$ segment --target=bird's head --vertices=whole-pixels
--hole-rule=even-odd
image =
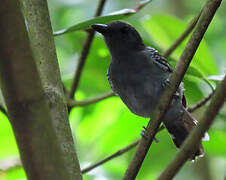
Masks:
[[[100,33],[104,36],[105,41],[111,53],[111,54],[120,53],[124,53],[127,51],[136,51],[145,48],[145,46],[138,32],[130,25],[126,23],[119,21],[115,21],[108,24],[93,24],[91,27],[96,31]]]

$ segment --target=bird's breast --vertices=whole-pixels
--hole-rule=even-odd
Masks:
[[[160,79],[157,80],[155,76],[152,76],[150,72],[144,69],[142,72],[142,70],[138,70],[135,68],[128,67],[119,65],[111,64],[108,71],[108,79],[111,86],[114,92],[118,94],[122,100],[132,112],[138,115],[145,117],[150,117],[151,114],[157,103],[163,89],[162,84]]]

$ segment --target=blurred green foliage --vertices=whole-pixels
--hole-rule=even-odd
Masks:
[[[72,130],[82,168],[87,166],[113,153],[129,144],[140,137],[140,133],[142,126],[147,124],[149,120],[137,116],[131,113],[118,97],[113,97],[98,103],[84,107],[79,107],[73,108],[69,116]],[[208,30],[200,46],[184,79],[186,91],[185,92],[189,106],[196,103],[211,92],[210,84],[215,87],[220,74],[224,74],[226,66],[226,42],[225,33],[226,23],[225,19],[226,3],[223,2]],[[173,0],[174,3],[168,0],[162,1],[154,1],[140,12],[126,19],[128,23],[132,24],[141,34],[147,45],[167,49],[172,43],[183,31],[188,23],[200,10],[204,3],[193,0]],[[225,143],[226,135],[226,108],[224,107],[218,116],[216,122],[209,131],[211,142],[204,142],[204,146],[206,151],[206,156],[194,163],[187,162],[175,178],[177,180],[203,180],[207,178],[200,172],[204,171],[209,172],[209,178],[215,180],[222,180],[226,175],[226,147]],[[110,89],[106,76],[107,69],[110,61],[110,57],[103,40],[99,34],[96,34],[88,57],[85,66],[81,79],[78,92],[76,94],[76,99],[80,100],[95,96]],[[53,29],[55,31],[66,28],[85,20],[92,18],[98,1],[96,0],[65,0],[50,0],[49,5]],[[67,89],[69,90],[79,55],[87,33],[78,31],[55,38],[56,47],[63,81]],[[160,143],[153,143],[138,175],[137,180],[151,180],[155,178],[175,155],[177,151],[165,129],[156,136]],[[4,114],[0,113],[0,179],[9,180],[17,180],[26,179],[22,166],[18,166],[4,169],[5,165],[2,161],[10,163],[12,159],[18,158],[19,156],[11,126]],[[116,180],[121,179],[132,157],[134,149],[127,153],[95,169],[84,176],[84,180]],[[107,14],[122,9],[134,7],[139,2],[134,0],[120,1],[107,0],[106,6],[103,14]],[[188,37],[173,53],[169,61],[173,67],[180,56],[188,40]],[[205,106],[194,113],[195,117],[199,119],[205,111]]]

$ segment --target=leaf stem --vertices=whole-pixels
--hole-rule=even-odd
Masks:
[[[187,111],[191,113],[198,109],[199,108],[203,106],[210,100],[213,95],[215,91],[215,90],[211,92],[208,96],[204,98],[196,104],[188,108],[187,107]]]
[[[81,101],[70,100],[68,104],[68,107],[83,106],[89,105],[95,103],[96,103],[110,97],[115,96],[114,92],[110,91],[111,92],[104,93],[100,95],[93,98],[88,99]]]

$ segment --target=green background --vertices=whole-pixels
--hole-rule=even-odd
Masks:
[[[69,116],[72,130],[77,149],[80,162],[82,168],[98,161],[124,147],[139,138],[142,126],[148,124],[148,119],[139,117],[131,113],[118,97],[112,97],[108,99],[85,107],[79,107],[73,108]],[[219,75],[225,74],[226,68],[226,38],[225,34],[226,24],[226,3],[223,2],[207,31],[204,38],[201,43],[189,69],[183,81],[185,85],[187,101],[189,106],[193,105],[210,93],[211,89],[207,82],[211,78],[210,83],[215,87],[218,82]],[[161,52],[169,47],[172,43],[184,30],[189,22],[199,11],[206,1],[184,0],[165,0],[159,1],[155,0],[146,7],[136,14],[124,20],[134,26],[139,32],[147,45],[155,47]],[[206,153],[205,157],[196,161],[195,163],[187,162],[175,178],[177,180],[202,180],[207,179],[220,180],[225,178],[226,174],[226,106],[224,106],[213,125],[209,131],[210,141],[203,143]],[[89,55],[87,59],[78,90],[76,94],[76,100],[83,100],[100,94],[111,89],[107,81],[106,74],[110,60],[110,56],[102,37],[96,33]],[[93,17],[98,0],[49,0],[49,5],[51,20],[54,31],[66,28],[77,23]],[[13,133],[9,122],[5,115],[0,112],[0,179],[5,180],[19,180],[26,179],[23,169],[18,163],[19,156]],[[86,36],[85,32],[80,31],[55,37],[56,48],[63,82],[69,91],[77,61],[79,56]],[[171,139],[165,129],[156,135],[160,143],[153,143],[138,175],[137,180],[153,180],[159,174],[175,155],[177,151]],[[116,180],[121,179],[133,155],[134,149],[127,153],[114,159],[90,172],[84,176],[84,180]],[[134,8],[139,1],[131,0],[107,0],[103,14],[127,8]],[[174,66],[176,61],[180,56],[187,42],[188,37],[173,53],[168,60]],[[205,111],[206,105],[193,114],[199,120]]]

